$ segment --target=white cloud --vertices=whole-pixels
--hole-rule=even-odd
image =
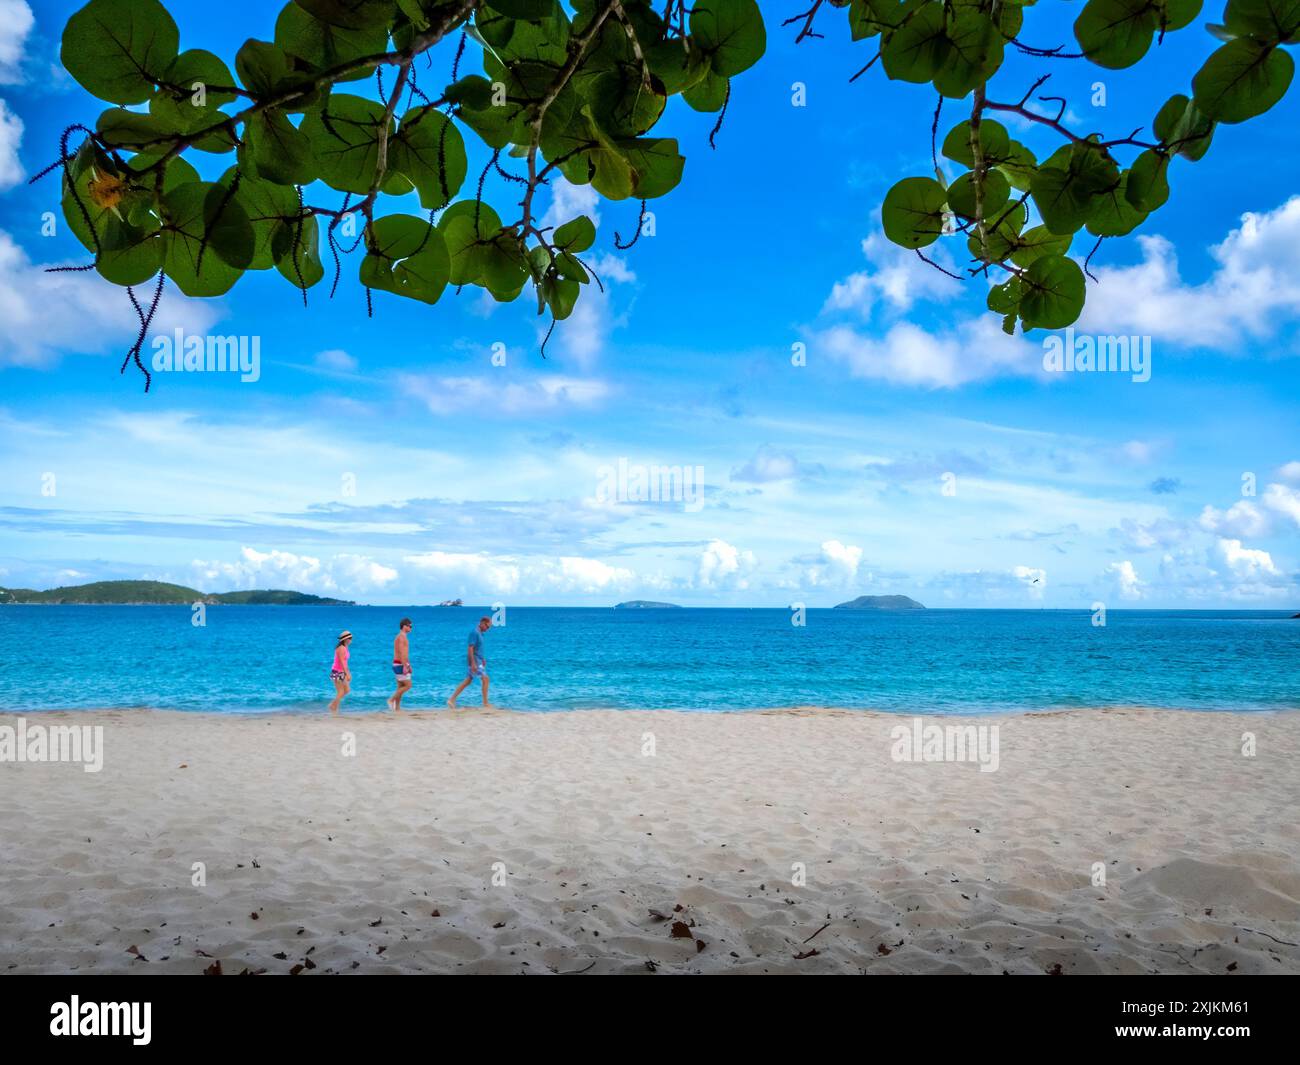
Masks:
[[[835,283],[823,309],[825,312],[847,311],[868,319],[883,302],[885,309],[895,312],[907,311],[919,300],[943,300],[955,297],[963,291],[963,284],[921,260],[914,253],[896,245],[878,232],[870,235],[862,243],[863,253],[872,265],[870,269],[852,274],[843,281]],[[943,247],[936,246],[929,256],[947,269],[954,269]]]
[[[20,69],[26,40],[34,25],[34,15],[26,0],[0,0],[0,84],[15,84],[22,80]]]
[[[485,553],[472,554],[432,551],[404,557],[403,561],[426,575],[455,586],[455,590],[468,590],[485,591],[501,595],[515,593],[520,587],[520,567],[516,561],[509,558],[489,556]]]
[[[381,589],[397,579],[398,572],[367,557],[351,554],[338,554],[327,560],[280,550],[264,552],[245,546],[237,562],[194,561],[192,567],[205,591],[225,591],[228,587],[215,587],[214,581],[236,589],[279,588],[317,593],[329,593]]]
[[[1089,286],[1088,302],[1076,328],[1080,332],[1145,335],[1189,346],[1236,350],[1244,339],[1269,337],[1281,322],[1300,314],[1300,197],[1294,197],[1272,212],[1243,214],[1241,225],[1210,250],[1218,265],[1211,277],[1199,286],[1182,282],[1173,243],[1158,235],[1137,237],[1144,259],[1136,265],[1115,267],[1093,266],[1099,284]]]
[[[590,594],[632,586],[637,580],[637,574],[629,569],[613,566],[597,559],[574,556],[551,558],[522,559],[514,556],[431,551],[404,557],[404,561],[425,576],[437,581],[448,593],[459,592],[467,594],[484,593],[499,595],[551,593],[571,593]]]
[[[1267,551],[1244,548],[1239,539],[1219,539],[1217,546],[1219,556],[1236,577],[1251,580],[1282,576]]]
[[[1125,457],[1131,461],[1142,464],[1149,463],[1154,456],[1155,447],[1151,442],[1139,440],[1129,440],[1122,445],[1121,450]]]
[[[1278,475],[1282,480],[1292,484],[1300,484],[1300,461],[1293,461],[1285,464],[1278,469]]]
[[[882,336],[872,336],[842,324],[811,334],[808,345],[810,356],[821,354],[846,365],[853,376],[927,388],[953,388],[970,382],[1008,375],[1037,375],[1042,373],[1042,349],[1017,336],[1004,335],[997,319],[993,315],[960,321],[944,334],[933,334],[908,321],[892,325]]]
[[[356,358],[345,351],[340,349],[330,349],[318,353],[314,359],[315,366],[319,369],[337,373],[354,373],[359,365]]]
[[[562,557],[541,577],[545,585],[558,591],[586,592],[591,593],[614,588],[627,587],[636,579],[636,574],[629,569],[611,566],[599,560],[579,557]]]
[[[582,259],[599,277],[604,289],[593,280],[583,286],[570,317],[556,324],[547,348],[548,355],[555,353],[585,370],[590,369],[604,352],[614,329],[625,324],[626,315],[615,314],[612,301],[614,285],[635,282],[635,275],[622,258],[611,254],[591,256],[583,252]],[[550,325],[549,316],[538,327],[539,344]]]
[[[1046,571],[1040,568],[1034,568],[1021,565],[1016,565],[1012,571],[1012,575],[1025,586],[1031,598],[1041,599],[1045,590],[1047,577]]]
[[[139,320],[124,289],[112,284],[93,272],[49,274],[31,260],[6,232],[0,230],[0,365],[51,366],[64,353],[99,353],[115,345],[128,346],[138,333]],[[211,303],[169,295],[166,289],[155,319],[153,334],[170,333],[178,327],[193,335],[206,334],[218,318]]]
[[[1281,484],[1274,483],[1267,486],[1262,499],[1264,505],[1275,512],[1291,518],[1300,527],[1300,490]]]
[[[731,473],[731,480],[752,483],[766,483],[797,478],[801,473],[801,465],[792,453],[775,450],[766,445],[759,447],[754,456],[742,466],[734,468]]]
[[[704,548],[698,564],[697,583],[704,588],[733,588],[741,590],[748,588],[750,576],[756,565],[756,557],[749,550],[743,551],[720,539],[715,539]]]
[[[541,227],[557,227],[581,215],[586,215],[598,228],[600,224],[600,196],[590,184],[576,185],[557,175],[550,183],[551,198],[546,211],[541,219]]]
[[[1237,538],[1251,538],[1267,535],[1270,527],[1269,518],[1253,503],[1244,499],[1235,503],[1225,511],[1221,511],[1209,505],[1205,506],[1198,520],[1200,527],[1206,531]]]
[[[1187,528],[1183,523],[1165,518],[1158,518],[1149,522],[1141,522],[1126,518],[1120,522],[1119,533],[1126,547],[1132,550],[1143,551],[1174,546],[1187,538]]]
[[[804,580],[810,586],[841,586],[850,584],[856,580],[864,552],[861,547],[843,544],[841,541],[832,539],[822,543],[819,555],[807,565],[804,571]]]
[[[525,414],[567,406],[592,406],[609,396],[610,388],[603,380],[552,374],[501,380],[505,376],[496,370],[476,376],[443,376],[419,374],[400,374],[397,379],[401,390],[419,400],[434,414],[447,415],[475,409],[501,414]]]
[[[565,321],[557,323],[547,350],[568,358],[584,370],[593,366],[603,353],[613,329],[623,324],[623,317],[614,315],[609,288],[614,284],[634,282],[635,276],[622,258],[611,254],[594,255],[585,251],[581,257],[599,277],[605,288],[603,292],[594,279],[583,287],[572,314]],[[558,176],[551,184],[551,200],[541,220],[542,227],[557,227],[581,215],[586,215],[599,228],[601,221],[599,196],[591,185],[575,185]],[[539,327],[539,340],[551,323],[548,317],[544,326]]]
[[[1145,584],[1139,577],[1131,561],[1126,560],[1121,562],[1112,563],[1102,572],[1112,578],[1116,589],[1121,598],[1129,600],[1138,599],[1142,597]]]
[[[24,126],[21,120],[9,107],[5,100],[0,97],[0,191],[16,185],[24,179],[25,173],[18,156],[18,151],[24,130]]]

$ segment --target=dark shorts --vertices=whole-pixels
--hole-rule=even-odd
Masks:
[[[392,667],[394,675],[400,680],[404,680],[409,683],[413,682],[413,673],[408,666],[398,663],[394,663]]]
[[[330,672],[331,679],[335,681],[346,681],[346,673],[341,671],[332,669]]]

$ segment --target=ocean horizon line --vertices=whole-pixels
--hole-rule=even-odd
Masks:
[[[662,607],[621,608],[616,605],[549,603],[504,604],[499,603],[463,604],[457,607],[439,603],[381,602],[353,603],[219,603],[206,605],[224,610],[233,609],[349,610],[357,609],[494,611],[504,605],[510,610],[560,610],[619,611],[629,614],[644,614],[675,610],[734,611],[774,611],[787,613],[797,607],[807,611],[834,611],[857,615],[920,616],[928,613],[987,612],[1029,613],[1093,613],[1095,606],[938,606],[908,609],[849,608],[803,604],[753,605],[672,604]],[[1299,618],[1300,605],[1286,606],[1230,607],[1209,605],[1193,607],[1117,606],[1106,604],[1108,614],[1158,613],[1163,614],[1279,614],[1286,620]],[[39,602],[35,603],[0,603],[0,608],[143,608],[191,610],[191,603],[91,603]]]

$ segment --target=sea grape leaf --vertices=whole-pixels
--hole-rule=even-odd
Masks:
[[[1218,122],[1237,123],[1264,113],[1280,100],[1290,85],[1294,72],[1294,61],[1287,52],[1244,36],[1225,43],[1211,55],[1193,79],[1193,102],[1200,112]]]
[[[1038,328],[1056,329],[1065,327],[1076,321],[1083,308],[1085,297],[1085,278],[1078,264],[1064,255],[1045,255],[1034,260],[1021,277],[1023,292],[1019,304],[1019,313],[1025,329]]]
[[[944,209],[947,198],[946,190],[935,179],[924,177],[913,177],[901,180],[890,189],[882,205],[882,223],[886,236],[893,242],[907,248],[918,249],[934,243],[942,233]]]
[[[63,66],[84,88],[100,99],[119,104],[134,104],[146,101],[178,56],[179,32],[175,22],[159,0],[91,0],[71,16],[64,29],[60,55]]]

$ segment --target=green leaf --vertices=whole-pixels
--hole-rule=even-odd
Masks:
[[[1148,51],[1159,24],[1159,10],[1150,0],[1089,0],[1074,25],[1074,32],[1082,50],[1089,59],[1101,66],[1112,69],[1127,68],[1138,62]]]
[[[1223,45],[1212,54],[1193,79],[1194,104],[1203,114],[1218,122],[1237,123],[1264,113],[1280,100],[1290,85],[1294,72],[1294,62],[1288,53],[1249,38],[1240,38]]]
[[[1122,173],[1119,187],[1104,192],[1100,195],[1098,203],[1093,209],[1087,224],[1087,230],[1095,236],[1106,237],[1125,236],[1147,219],[1147,212],[1134,206],[1126,194],[1131,171]]]
[[[253,228],[255,241],[253,255],[248,268],[259,270],[271,268],[277,262],[273,250],[273,238],[281,223],[296,220],[300,213],[297,195],[293,187],[262,180],[237,166],[227,170],[219,183],[228,189],[239,175],[239,182],[235,195]]]
[[[1012,142],[1005,127],[994,119],[982,118],[979,137],[982,154],[987,165],[997,165],[1012,157]],[[942,150],[943,155],[970,168],[974,167],[974,158],[971,146],[971,132],[969,120],[953,126],[943,141]]]
[[[1153,130],[1162,143],[1192,162],[1202,158],[1210,146],[1215,124],[1198,110],[1189,98],[1181,93],[1170,98],[1162,107],[1153,124]]]
[[[121,108],[110,108],[102,113],[96,123],[97,131],[107,145],[118,147],[146,146],[161,139],[184,131],[152,114],[129,111]]]
[[[480,281],[498,302],[510,302],[520,294],[528,276],[528,271],[515,239],[503,230],[484,248],[484,262],[482,276]]]
[[[200,180],[197,171],[188,161],[178,155],[169,158],[163,166],[163,181],[162,188],[164,192],[169,191],[177,185]],[[155,150],[132,156],[126,163],[127,168],[137,174],[142,175],[140,179],[151,189],[155,180],[153,176],[146,176],[142,173],[152,167],[162,156],[162,151]]]
[[[486,245],[501,229],[500,218],[489,205],[466,199],[446,209],[439,218],[437,227],[443,235],[450,259],[450,283],[459,285],[480,283],[488,256]]]
[[[322,22],[345,29],[362,29],[388,26],[394,15],[394,0],[296,0],[297,4]]]
[[[297,89],[302,89],[302,95],[283,104],[286,110],[306,110],[319,100],[320,92],[311,88],[312,76],[296,68],[290,56],[279,45],[250,38],[240,48],[235,58],[236,72],[246,88],[259,97],[282,94]]]
[[[1019,304],[1019,314],[1026,330],[1039,327],[1050,329],[1064,328],[1077,320],[1085,302],[1085,281],[1083,272],[1077,263],[1063,255],[1045,255],[1035,260],[1021,277],[1024,291]]]
[[[1149,213],[1161,207],[1168,199],[1170,194],[1167,173],[1170,157],[1148,149],[1139,155],[1128,173],[1125,194],[1131,206],[1137,210]]]
[[[765,26],[757,3],[753,0],[696,0],[691,9],[689,24],[691,35],[704,53],[710,56],[713,72],[725,78],[739,74],[755,64],[764,54],[766,43]]]
[[[632,195],[643,171],[645,183],[652,188],[670,188],[674,183],[675,141],[631,140],[617,144],[601,130],[592,117],[590,106],[583,105],[562,137],[556,138],[548,149],[556,159],[564,158],[560,168],[565,177],[574,184],[590,184],[604,196],[612,200],[626,199]],[[641,171],[634,173],[631,156],[636,156]],[[565,148],[560,155],[553,155],[555,147]],[[680,179],[680,169],[675,169],[676,178]]]
[[[1037,161],[1032,151],[1018,141],[1011,141],[1009,151],[1005,160],[998,164],[998,168],[1006,175],[1011,186],[1021,192],[1030,191],[1033,175],[1037,168]]]
[[[694,110],[706,113],[712,113],[721,110],[726,102],[730,80],[710,69],[703,78],[683,92],[682,99]]]
[[[366,233],[366,246],[369,253],[388,261],[397,261],[415,254],[423,249],[430,239],[433,228],[426,220],[412,215],[398,214],[376,218]]]
[[[988,261],[1003,261],[1018,247],[1021,232],[1027,221],[1028,212],[1023,204],[1016,203],[990,215],[986,224],[985,241],[987,245]],[[967,246],[973,258],[981,260],[985,259],[985,248],[980,239],[978,232],[974,231],[968,236]]]
[[[644,54],[653,74],[658,78],[665,94],[672,95],[683,93],[700,82],[711,72],[710,58],[693,38],[675,38],[659,41],[643,48]]]
[[[1023,293],[1023,285],[1017,277],[1012,277],[1006,281],[990,288],[987,298],[987,305],[990,310],[1000,314],[1017,314]]]
[[[580,282],[557,276],[549,276],[542,282],[540,290],[555,319],[559,322],[569,317],[573,310],[580,292]]]
[[[1058,234],[1072,233],[1083,225],[1097,206],[1101,193],[1119,186],[1120,176],[1118,166],[1101,151],[1077,142],[1055,154],[1036,171],[1031,182],[1032,197],[1043,221],[1052,232]],[[1064,166],[1052,164],[1057,160],[1064,161]]]
[[[968,219],[976,219],[976,189],[973,170],[960,175],[947,189],[948,206],[956,213]],[[995,169],[986,171],[983,186],[983,217],[990,221],[1006,204],[1009,197],[1010,186],[1005,176]]]
[[[936,88],[944,96],[961,99],[979,85],[989,80],[1001,66],[1004,48],[1004,39],[996,24],[982,10],[961,6],[946,22],[947,51],[943,62],[934,74],[933,81]]]
[[[1019,238],[1016,249],[1011,254],[1012,262],[1023,268],[1027,268],[1039,258],[1047,255],[1064,256],[1068,252],[1073,238],[1071,234],[1061,235],[1054,234],[1044,226],[1040,225],[1030,229]],[[1007,313],[1004,309],[1001,313]]]
[[[256,243],[253,229],[243,209],[227,188],[215,183],[197,182],[178,186],[165,194],[163,202],[166,220],[162,234],[164,270],[186,296],[207,297],[222,295],[232,287],[252,261]]]
[[[882,223],[886,236],[893,242],[906,248],[917,249],[930,245],[940,236],[943,226],[943,211],[948,194],[935,179],[923,177],[902,179],[891,188],[882,205]]]
[[[637,66],[618,66],[592,78],[585,92],[595,119],[604,131],[615,137],[640,136],[656,124],[666,105],[666,96],[644,86],[641,69]]]
[[[412,109],[403,116],[397,135],[389,144],[389,168],[402,174],[409,179],[418,191],[421,205],[428,209],[440,209],[448,204],[459,190],[467,175],[467,163],[464,143],[459,131],[448,118],[430,104]]]
[[[933,80],[948,59],[951,45],[946,33],[944,5],[937,2],[927,2],[915,8],[912,17],[885,38],[882,48],[882,62],[888,78],[916,83],[924,83]]]
[[[1300,0],[1228,0],[1224,14],[1224,27],[1234,35],[1252,37],[1259,41],[1272,44],[1283,43],[1293,44],[1300,43]]]
[[[334,93],[323,110],[307,113],[299,129],[307,137],[320,167],[322,179],[334,189],[359,194],[367,194],[375,177],[378,159],[379,132],[387,121],[391,139],[393,126],[382,105],[358,96]]]
[[[275,43],[289,55],[298,58],[316,71],[332,69],[357,59],[386,52],[388,40],[387,28],[383,23],[355,29],[332,25],[313,16],[297,3],[290,2],[281,11],[275,26]],[[341,79],[345,82],[369,78],[375,68],[368,66]]]
[[[643,199],[652,199],[665,195],[679,184],[682,176],[685,160],[678,150],[678,141],[674,138],[636,138],[617,141],[617,149],[630,169],[631,181],[631,194]]]
[[[99,250],[95,269],[108,280],[119,285],[139,284],[156,274],[161,262],[161,244],[158,238],[159,220],[149,210],[151,199],[147,192],[131,189],[130,174],[121,175],[87,165],[75,180],[76,199],[68,187],[65,179],[62,205],[64,216],[73,234],[90,251]],[[85,208],[90,220],[89,227],[77,203],[77,197]]]
[[[554,7],[554,0],[492,0],[491,8],[511,18],[528,21],[541,19],[550,15]]]
[[[596,238],[596,228],[590,219],[584,215],[563,224],[556,229],[553,236],[553,243],[556,247],[571,253],[584,252],[593,245]]]
[[[303,289],[314,286],[324,277],[324,270],[320,255],[319,228],[315,215],[278,223],[273,231],[271,250],[277,271],[296,287]]]
[[[60,55],[63,66],[84,88],[101,99],[118,104],[135,104],[147,100],[178,56],[179,33],[174,20],[158,0],[91,0],[71,16],[64,30]]]
[[[449,279],[450,269],[449,255],[441,233],[434,231],[424,249],[400,262],[394,272],[397,293],[430,304],[437,303]]]
[[[569,278],[583,284],[589,283],[590,278],[589,274],[577,260],[575,256],[571,255],[567,252],[561,252],[557,257],[555,263],[556,272],[561,276]]]
[[[202,87],[206,99],[203,106],[214,109],[234,101],[236,97],[234,93],[214,91],[213,87],[234,87],[235,80],[225,62],[211,52],[201,49],[190,49],[180,54],[166,72],[165,81],[175,89],[173,95],[195,107],[200,106],[192,103],[193,96]]]
[[[253,173],[268,181],[283,185],[305,185],[315,180],[320,171],[309,138],[292,124],[284,113],[276,109],[269,109],[250,118],[245,127],[242,158],[251,163]]]
[[[457,81],[445,91],[448,99],[458,104],[457,116],[472,129],[492,148],[502,148],[513,142],[523,142],[528,139],[525,109],[519,102],[510,100],[507,94],[494,90],[493,83],[478,75],[471,75]],[[551,113],[555,108],[554,103],[547,113],[547,126],[551,120]]]

